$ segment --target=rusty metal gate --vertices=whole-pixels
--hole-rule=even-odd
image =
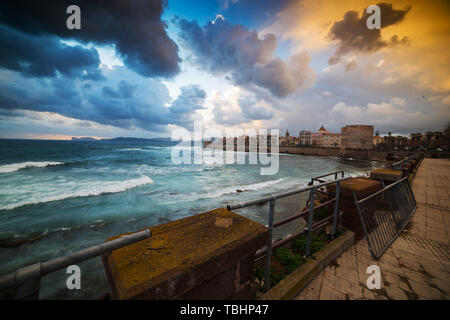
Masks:
[[[416,201],[409,181],[407,177],[385,187],[381,190],[358,201],[356,194],[352,192],[370,252],[375,259],[379,259],[387,249],[391,245],[411,219],[416,209]]]

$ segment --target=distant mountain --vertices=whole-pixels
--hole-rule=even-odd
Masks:
[[[71,140],[74,141],[98,141],[98,139],[91,137],[72,137]]]
[[[178,140],[171,140],[171,138],[164,137],[154,138],[145,138],[125,137],[121,137],[106,139],[98,139],[91,137],[72,137],[72,141],[99,141],[120,142],[129,142],[133,143],[142,142],[158,142],[169,143],[167,142],[177,143],[180,141]]]
[[[177,141],[172,141],[171,138],[163,138],[165,137],[157,138],[151,138],[149,139],[145,138],[125,137],[116,137],[118,138],[106,139],[101,139],[101,141],[106,141],[125,142],[179,142]]]

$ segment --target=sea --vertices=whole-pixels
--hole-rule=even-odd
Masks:
[[[0,139],[0,275],[30,264],[66,255],[103,242],[110,237],[175,220],[238,202],[255,199],[268,195],[306,186],[312,177],[343,169],[346,176],[358,176],[385,165],[381,162],[286,154],[279,154],[279,169],[276,175],[261,175],[261,164],[249,164],[247,152],[245,164],[174,164],[171,156],[176,144],[172,142],[82,141],[16,140]],[[69,276],[64,269],[42,277],[40,299],[96,299],[109,291],[108,283],[101,259],[97,257],[78,264],[81,270],[81,289],[67,290],[66,280]],[[277,201],[275,221],[300,211],[304,208],[307,194],[301,194]],[[268,222],[268,205],[240,209],[235,212],[264,225]],[[303,218],[276,229],[275,237],[281,238],[305,228]],[[202,152],[200,147],[191,152]]]

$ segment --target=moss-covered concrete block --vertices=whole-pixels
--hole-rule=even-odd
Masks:
[[[103,256],[104,265],[109,281],[111,289],[111,298],[116,299],[178,299],[182,298],[199,299],[227,299],[236,296],[245,297],[248,291],[255,251],[267,244],[268,234],[267,228],[257,223],[225,209],[217,209],[186,218],[149,228],[152,233],[152,237],[143,241],[130,245]]]
[[[397,181],[403,178],[404,175],[402,171],[398,170],[384,169],[376,169],[370,172],[370,177],[371,179],[382,180],[386,181],[391,182]]]

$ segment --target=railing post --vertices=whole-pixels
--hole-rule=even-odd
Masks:
[[[37,262],[37,263],[27,266],[17,270],[16,275],[16,279],[20,284],[17,290],[17,299],[22,300],[39,300],[40,279],[42,274],[41,271],[41,262]]]
[[[340,193],[340,187],[341,181],[338,181],[336,187],[335,203],[333,215],[332,238],[331,236],[332,240],[333,240],[335,236],[337,226],[338,214],[339,205]]]
[[[310,247],[312,232],[311,228],[312,228],[313,217],[314,211],[314,201],[316,189],[314,188],[310,190],[309,207],[309,211],[308,224],[307,226],[308,232],[306,244],[306,256],[309,256],[310,252]]]
[[[408,178],[407,181],[407,186],[411,194],[412,198],[414,202],[414,206],[418,205],[417,204],[414,193],[412,189],[411,183],[410,182]]]
[[[269,290],[270,286],[270,271],[271,257],[272,245],[272,241],[274,226],[274,215],[275,199],[271,199],[273,200],[270,200],[269,211],[269,221],[268,225],[269,233],[269,238],[267,246],[266,255],[265,271],[264,288]]]
[[[358,198],[355,191],[352,191],[352,193],[354,200],[355,205],[357,208],[358,216],[359,214],[361,224],[363,229],[364,235],[368,244],[368,248],[374,258],[378,260],[372,248],[372,246],[369,236],[365,221],[364,220],[360,206],[359,201],[358,203]]]

